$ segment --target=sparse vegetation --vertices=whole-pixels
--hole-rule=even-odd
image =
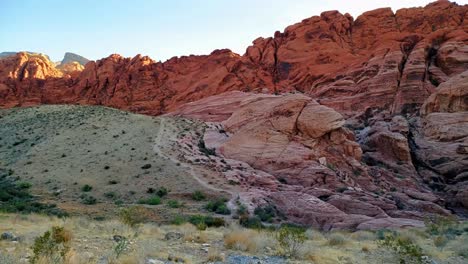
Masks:
[[[81,203],[87,205],[92,205],[97,203],[97,199],[93,196],[89,195],[82,195],[81,198]]]
[[[385,233],[384,239],[379,241],[379,246],[390,250],[397,254],[400,263],[404,264],[405,263],[422,263],[422,257],[423,255],[421,247],[417,245],[407,238],[391,232]]]
[[[223,198],[219,198],[215,200],[208,202],[208,203],[205,207],[208,211],[217,213],[218,214],[228,215],[231,213],[230,209],[226,206],[227,199]]]
[[[291,226],[283,226],[277,230],[275,236],[278,243],[280,249],[280,253],[286,256],[291,257],[297,257],[300,249],[302,248],[305,241],[306,240],[305,229],[299,227]]]
[[[82,186],[81,191],[84,192],[90,192],[93,188],[93,187],[87,184],[83,185],[85,186]]]
[[[151,197],[146,199],[142,199],[138,200],[139,205],[140,204],[157,205],[161,204],[161,198],[158,196],[153,196]]]
[[[200,230],[204,230],[208,227],[220,227],[225,225],[226,223],[224,219],[222,218],[209,216],[201,215],[193,215],[189,217],[188,221],[195,226]]]
[[[0,177],[0,212],[7,212],[14,213],[18,212],[25,213],[44,213],[49,215],[66,216],[67,214],[63,211],[58,208],[53,204],[46,204],[38,202],[36,198],[29,193],[30,183],[25,182],[15,183],[17,182],[8,176],[14,173],[11,170],[1,176]]]
[[[198,190],[192,193],[192,199],[196,201],[201,201],[205,199],[206,199],[206,197],[204,193]]]
[[[164,187],[160,187],[156,192],[157,195],[162,198],[163,197],[167,195],[170,191],[166,188]]]
[[[44,262],[53,263],[62,263],[65,256],[70,249],[71,233],[67,230],[62,227],[57,227],[52,227],[51,231],[47,231],[41,236],[36,238],[32,247],[33,255],[31,259],[31,263],[46,263]]]
[[[271,205],[267,205],[263,207],[259,207],[255,208],[254,213],[257,217],[258,216],[261,221],[266,222],[272,222],[274,218],[277,214],[277,211],[275,207]]]
[[[133,207],[124,208],[120,210],[119,215],[121,222],[131,227],[135,227],[135,226],[144,222],[148,220],[149,216],[148,212],[144,207],[138,206],[131,206]]]
[[[169,200],[168,202],[167,200],[167,205],[171,208],[180,208],[184,206],[184,204],[176,200]]]
[[[239,224],[244,227],[246,228],[255,229],[260,229],[264,227],[264,226],[260,218],[255,216],[256,217],[251,217],[248,215],[244,215],[239,218]]]

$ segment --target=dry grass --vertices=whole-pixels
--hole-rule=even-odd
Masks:
[[[210,248],[208,252],[207,262],[208,260],[208,262],[225,261],[225,254],[223,253],[218,249],[214,248]]]
[[[263,255],[275,255],[278,249],[273,235],[268,231],[262,231],[247,229],[235,225],[227,228],[209,228],[203,231],[198,231],[191,223],[177,226],[148,223],[132,228],[117,220],[101,221],[95,221],[85,217],[72,217],[65,219],[34,215],[0,215],[0,233],[9,231],[23,238],[18,244],[7,241],[0,241],[0,264],[17,264],[18,260],[32,254],[30,248],[35,239],[53,226],[62,226],[71,231],[73,235],[70,242],[71,249],[66,256],[63,264],[78,264],[97,263],[100,258],[105,257],[113,264],[128,263],[144,263],[148,259],[167,261],[172,258],[182,259],[188,263],[203,263],[221,261],[231,254],[238,255],[245,254],[258,256]],[[317,264],[340,263],[395,263],[395,256],[387,250],[378,247],[374,233],[369,231],[323,233],[311,229],[306,232],[307,239],[299,253],[298,259],[293,263],[313,263]],[[419,230],[406,230],[402,233],[422,248],[424,253],[433,258],[438,263],[466,263],[466,259],[458,256],[468,252],[468,232],[449,241],[444,247],[435,247],[433,237],[429,237]],[[114,248],[117,243],[113,241],[113,235],[120,235],[126,237],[130,243],[122,255],[117,260]],[[178,232],[184,236],[180,239],[172,240],[164,240],[165,235],[169,232]],[[49,259],[40,259],[41,263],[55,263]],[[203,248],[209,248],[207,252]]]
[[[224,244],[227,248],[235,250],[243,251],[251,253],[261,253],[276,247],[276,242],[272,236],[268,233],[264,231],[260,231],[247,229],[242,229],[235,227],[225,234],[224,239]]]

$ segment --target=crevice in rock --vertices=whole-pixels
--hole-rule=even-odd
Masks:
[[[408,140],[408,144],[410,149],[411,161],[416,170],[417,174],[418,174],[420,179],[422,179],[423,184],[427,186],[431,189],[435,191],[443,191],[444,186],[446,183],[442,177],[437,178],[435,182],[431,183],[431,182],[428,183],[424,182],[424,178],[419,172],[421,168],[432,172],[438,175],[440,174],[429,165],[419,158],[416,153],[419,148],[416,142],[414,130],[417,128],[413,127],[415,126],[410,124],[410,127],[407,138]]]
[[[398,31],[401,32],[401,27],[398,21],[396,14],[394,13],[393,17]]]
[[[297,115],[294,123],[293,134],[293,135],[297,135],[299,133],[298,124],[298,120],[306,106],[308,105],[308,102],[304,102],[304,103],[301,109]]]

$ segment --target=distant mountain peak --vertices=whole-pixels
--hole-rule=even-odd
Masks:
[[[61,62],[62,65],[70,62],[74,62],[74,61],[79,63],[80,64],[84,66],[86,63],[90,61],[90,60],[84,57],[74,53],[68,52],[67,51],[64,55],[64,57]]]

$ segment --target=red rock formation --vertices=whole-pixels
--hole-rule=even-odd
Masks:
[[[373,161],[366,164],[360,163],[362,152],[360,147],[355,141],[354,134],[346,128],[343,116],[332,109],[321,105],[310,98],[299,94],[270,95],[239,92],[228,92],[184,105],[168,115],[181,116],[215,122],[215,129],[207,130],[204,138],[206,147],[215,149],[218,156],[223,159],[243,162],[258,171],[247,175],[250,186],[240,195],[244,202],[254,199],[249,204],[267,201],[273,204],[292,221],[325,229],[346,228],[365,228],[376,229],[385,227],[422,226],[421,218],[431,214],[450,214],[440,205],[441,199],[432,193],[421,183],[417,172],[411,161],[410,149],[407,138],[409,127],[407,121],[401,116],[394,116],[389,124],[378,120],[366,137],[369,142],[364,142],[367,158]],[[241,182],[246,173],[241,170],[230,170],[229,177],[236,182]],[[373,166],[372,163],[386,164],[384,166]],[[395,175],[406,175],[401,180]]]
[[[100,104],[153,115],[174,110],[178,105],[231,90],[282,92],[295,90],[303,92],[345,114],[353,114],[369,108],[388,108],[394,113],[414,112],[435,89],[437,85],[466,69],[468,64],[468,52],[466,46],[468,39],[468,6],[462,6],[446,1],[437,1],[423,8],[411,8],[399,10],[394,14],[388,7],[364,13],[355,20],[348,14],[343,15],[336,11],[328,11],[288,27],[282,32],[276,32],[273,38],[257,38],[242,57],[227,50],[217,50],[206,56],[185,56],[160,63],[139,55],[132,59],[112,55],[99,61],[89,63],[79,76],[67,76],[58,80],[54,69],[45,67],[46,72],[26,79],[7,74],[11,70],[0,69],[1,92],[4,96],[0,97],[0,107],[6,107],[46,103],[65,103]],[[25,60],[25,54],[18,54],[13,60]],[[42,69],[43,64],[36,67]]]

